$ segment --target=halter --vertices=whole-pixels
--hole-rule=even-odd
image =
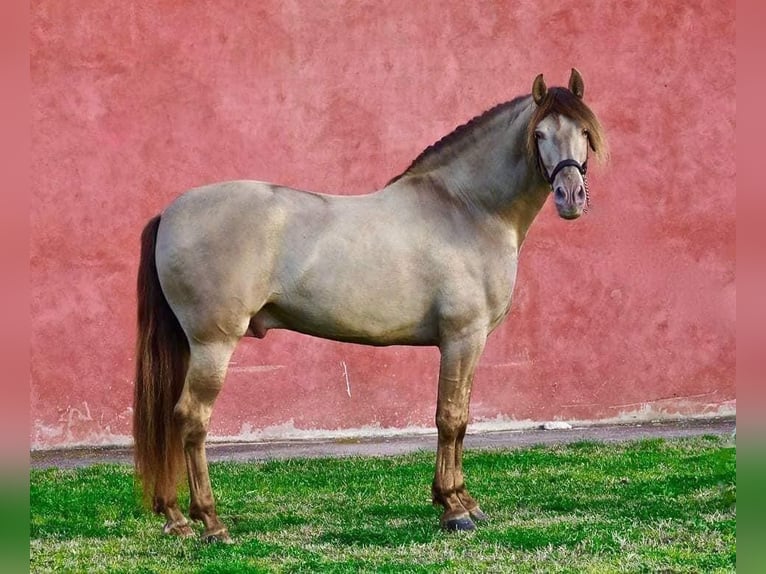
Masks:
[[[575,159],[562,159],[553,169],[553,173],[551,173],[550,177],[545,177],[553,188],[553,183],[560,171],[566,167],[570,166],[577,168],[577,169],[585,180],[585,174],[588,173],[588,160],[586,159],[584,163],[581,163]],[[545,175],[545,166],[542,165],[542,160],[540,160],[543,171],[543,175]]]
[[[553,191],[553,183],[558,173],[566,167],[571,166],[576,168],[581,174],[583,181],[583,185],[586,196],[586,203],[583,211],[587,212],[590,205],[590,200],[587,176],[587,159],[581,164],[577,161],[573,159],[565,159],[560,161],[554,168],[551,175],[549,176],[540,156],[539,149],[537,155],[539,165],[543,176],[549,184]]]
[[[555,166],[551,175],[547,176],[547,171],[538,152],[538,159],[542,173],[544,177],[551,187],[558,173],[564,168],[570,166],[574,167],[579,171],[585,181],[587,170],[587,160],[581,164],[577,161],[573,159],[565,159],[561,161]]]

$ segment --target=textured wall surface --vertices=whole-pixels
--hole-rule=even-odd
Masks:
[[[403,170],[422,149],[492,105],[530,91],[534,75],[544,71],[548,85],[564,84],[573,65],[584,74],[587,100],[608,130],[613,160],[590,174],[592,212],[575,222],[560,221],[549,201],[525,243],[511,315],[490,339],[476,375],[471,413],[474,428],[517,425],[546,420],[628,420],[732,413],[735,406],[735,1],[610,2],[603,0],[488,2],[170,2],[141,3],[84,0],[77,2],[33,1],[31,38],[32,120],[31,298],[32,308],[30,441],[33,448],[128,442],[130,433],[138,237],[146,221],[186,188],[218,180],[252,178],[328,193],[357,194],[372,191]],[[374,348],[330,342],[286,332],[270,332],[264,341],[244,340],[235,354],[211,423],[211,437],[253,438],[366,433],[433,426],[438,358],[436,349]]]

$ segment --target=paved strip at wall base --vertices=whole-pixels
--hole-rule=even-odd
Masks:
[[[563,444],[586,440],[592,441],[615,442],[654,438],[677,438],[710,435],[735,437],[736,418],[726,417],[709,419],[622,425],[597,425],[561,430],[534,429],[477,433],[465,435],[465,445],[466,449],[497,449],[525,447],[540,444]],[[436,438],[434,434],[421,434],[412,436],[381,437],[358,439],[273,441],[208,445],[208,461],[252,461],[299,458],[366,456],[392,456],[422,450],[435,450]],[[100,463],[132,463],[132,449],[104,447],[38,451],[31,452],[31,468],[74,468]]]

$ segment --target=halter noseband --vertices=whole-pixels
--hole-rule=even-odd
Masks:
[[[539,165],[543,176],[549,184],[553,191],[553,183],[558,173],[566,167],[571,166],[576,168],[581,174],[583,181],[583,185],[586,196],[584,211],[587,212],[590,206],[590,199],[587,175],[587,159],[581,164],[577,161],[573,159],[565,159],[559,162],[554,168],[550,176],[547,175],[547,171],[543,163],[538,150],[537,156]]]
[[[539,159],[541,169],[543,175],[548,183],[552,186],[557,174],[564,168],[570,166],[575,167],[581,174],[585,178],[587,171],[587,160],[581,164],[577,161],[573,159],[565,159],[559,162],[554,168],[550,176],[547,175],[547,171],[541,160],[543,159]],[[537,157],[539,158],[539,152]]]

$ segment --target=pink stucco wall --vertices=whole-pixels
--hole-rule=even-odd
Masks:
[[[85,1],[32,3],[31,32],[32,125],[31,294],[32,313],[30,442],[33,448],[127,442],[130,432],[138,238],[145,221],[186,188],[218,180],[253,178],[329,193],[356,194],[374,190],[403,169],[426,146],[492,105],[529,91],[535,74],[545,72],[548,85],[564,84],[573,65],[585,75],[587,101],[600,116],[611,138],[612,162],[591,174],[592,212],[575,222],[562,222],[548,204],[533,227],[523,250],[512,313],[491,338],[477,373],[471,410],[475,428],[518,425],[553,419],[599,421],[732,413],[735,405],[735,2],[660,3],[565,0],[552,4],[533,2],[170,2]],[[289,437],[320,431],[355,433],[433,426],[438,351],[400,347],[380,349],[334,343],[285,332],[271,332],[264,341],[244,340],[235,355],[211,424],[212,437]]]

